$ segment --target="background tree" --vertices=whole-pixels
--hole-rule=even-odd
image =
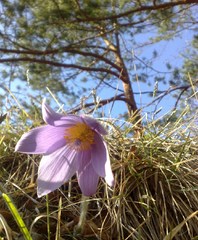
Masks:
[[[153,84],[160,81],[174,83],[177,88],[172,90],[179,90],[183,94],[190,94],[188,81],[188,73],[192,74],[192,83],[196,83],[197,74],[195,70],[196,61],[190,57],[193,50],[186,52],[183,72],[168,63],[167,72],[160,73],[152,67],[152,59],[141,59],[132,51],[141,47],[138,41],[139,36],[147,36],[142,46],[156,43],[163,40],[167,41],[179,35],[184,29],[193,29],[196,23],[195,10],[196,0],[176,1],[149,1],[145,0],[135,1],[124,0],[120,1],[96,1],[90,0],[84,1],[72,0],[68,1],[60,0],[38,0],[34,1],[20,0],[14,1],[7,0],[1,1],[0,10],[0,63],[2,63],[1,72],[1,84],[2,88],[8,87],[18,80],[28,81],[32,89],[36,90],[36,95],[42,95],[46,93],[46,86],[59,97],[61,93],[60,102],[69,101],[72,105],[75,101],[79,102],[79,96],[83,96],[85,91],[90,92],[91,90],[100,91],[105,88],[109,90],[108,99],[101,101],[98,106],[117,100],[125,102],[130,116],[138,111],[138,109],[133,90],[133,85],[138,75],[138,81]],[[153,58],[157,58],[157,52],[153,52]],[[22,100],[23,104],[27,105],[27,101]],[[156,96],[161,93],[156,90]],[[1,93],[4,99],[5,93]],[[89,101],[88,106],[93,105]],[[196,36],[193,43],[196,43]],[[81,108],[80,104],[77,109]]]

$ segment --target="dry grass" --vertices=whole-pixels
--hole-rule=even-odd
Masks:
[[[81,196],[75,177],[58,190],[45,197],[38,199],[36,193],[36,181],[37,167],[41,156],[25,155],[14,152],[14,147],[22,132],[27,131],[27,127],[12,125],[7,122],[0,125],[2,134],[0,138],[0,156],[1,166],[0,171],[1,183],[6,191],[12,198],[34,240],[57,239],[78,239],[125,240],[129,239],[146,240],[166,240],[170,239],[179,240],[198,239],[198,151],[197,145],[198,139],[197,129],[192,118],[182,122],[182,115],[177,121],[171,124],[158,125],[158,122],[147,123],[143,136],[137,139],[133,139],[133,126],[129,123],[124,123],[120,126],[114,122],[107,119],[106,124],[109,128],[109,134],[107,141],[109,145],[113,170],[115,175],[116,184],[113,190],[109,189],[101,179],[97,194],[89,199],[89,209],[84,230],[81,236],[74,235],[74,229],[79,219]],[[0,239],[4,239],[7,230],[10,234],[10,239],[23,239],[11,213],[6,206],[2,198],[0,198]]]

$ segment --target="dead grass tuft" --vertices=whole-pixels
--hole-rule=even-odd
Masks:
[[[112,191],[101,179],[96,195],[90,198],[88,215],[84,230],[81,236],[74,236],[74,229],[79,219],[81,195],[75,176],[59,190],[49,194],[47,201],[45,197],[38,199],[36,193],[36,181],[37,167],[41,156],[28,156],[14,152],[14,147],[20,135],[21,129],[14,129],[9,126],[9,132],[4,126],[0,125],[2,134],[0,149],[0,155],[1,167],[0,172],[1,182],[7,193],[11,196],[28,228],[34,240],[49,239],[49,228],[50,230],[50,239],[78,239],[125,240],[129,239],[140,240],[182,240],[197,239],[198,235],[198,186],[198,169],[197,128],[191,120],[183,122],[179,118],[176,122],[159,126],[157,122],[147,123],[143,136],[137,139],[133,139],[133,126],[126,122],[119,126],[116,122],[106,121],[110,133],[107,139],[109,146],[113,170],[115,175],[116,185]],[[5,205],[4,201],[0,197],[0,216],[7,229],[0,225],[0,238],[5,237],[7,230],[14,240],[23,238],[11,214]],[[50,212],[47,216],[47,207]]]

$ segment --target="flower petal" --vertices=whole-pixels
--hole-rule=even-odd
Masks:
[[[96,133],[95,136],[95,143],[92,148],[91,153],[91,159],[93,167],[96,172],[99,176],[104,177],[106,181],[109,186],[113,186],[114,184],[114,179],[113,174],[111,168],[110,160],[107,146],[106,144],[100,135]]]
[[[61,127],[69,127],[74,125],[79,122],[82,122],[82,120],[80,116],[69,114],[71,115],[65,115],[57,113],[52,109],[51,108],[50,106],[46,104],[45,99],[42,104],[42,112],[43,120],[48,124],[52,126]]]
[[[47,124],[52,125],[53,125],[53,122],[57,120],[62,119],[60,118],[64,116],[64,115],[57,113],[53,110],[52,109],[47,103],[46,105],[46,100],[44,99],[42,103],[42,113],[43,119]]]
[[[87,116],[82,116],[82,118],[86,124],[92,128],[92,129],[96,131],[100,134],[102,135],[106,135],[107,133],[107,132],[103,126],[96,120]]]
[[[24,153],[41,154],[49,154],[66,144],[66,140],[64,139],[65,129],[64,127],[59,127],[59,128],[46,125],[47,126],[38,127],[22,135],[21,139],[18,142],[15,148],[15,152],[16,151]]]
[[[37,182],[38,186],[37,189],[37,193],[38,197],[44,196],[45,195],[53,191],[58,188],[72,177],[75,173],[77,169],[77,165],[75,160],[76,152],[76,151],[72,149],[67,146],[64,146],[53,153],[49,155],[42,157],[41,161],[39,165],[38,174],[38,178]]]
[[[90,160],[91,155],[90,151],[82,151],[81,153],[80,151],[76,157],[77,159],[78,157],[78,168],[77,172],[78,182],[83,195],[88,196],[90,196],[96,193],[99,177],[97,173],[94,170]]]

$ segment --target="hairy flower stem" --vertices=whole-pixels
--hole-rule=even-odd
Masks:
[[[50,240],[50,219],[49,204],[49,198],[47,194],[46,196],[46,204],[47,218],[47,228],[48,240]]]
[[[86,218],[88,209],[89,201],[88,202],[89,197],[82,195],[81,201],[81,205],[80,216],[78,224],[76,225],[75,232],[77,234],[81,234],[83,232],[85,223],[86,222]]]

